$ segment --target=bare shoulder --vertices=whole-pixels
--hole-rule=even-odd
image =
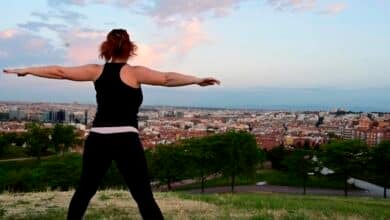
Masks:
[[[134,80],[140,85],[140,84],[159,85],[165,85],[166,81],[166,75],[161,72],[154,70],[144,66],[130,66],[129,64],[128,68],[131,73],[127,75],[131,75]]]
[[[96,81],[96,79],[100,76],[103,71],[104,65],[98,64],[87,64],[83,66],[81,66],[85,71],[86,76],[88,79],[92,79],[92,81]]]
[[[89,71],[99,73],[103,70],[104,65],[98,64],[87,64],[83,66],[85,67],[83,68],[85,68]]]
[[[145,72],[150,70],[150,69],[144,66],[137,65],[133,66],[131,65],[127,65],[128,70],[135,73],[140,73]]]
[[[140,75],[143,75],[152,71],[154,71],[149,68],[144,66],[134,65],[135,66],[127,64],[124,68],[127,73],[131,73],[128,75],[132,75],[136,77]]]
[[[121,79],[127,84],[132,87],[138,87],[141,85],[138,83],[137,76],[137,71],[140,71],[135,68],[135,67],[128,64],[124,66],[121,72],[124,72],[124,74],[121,74]]]

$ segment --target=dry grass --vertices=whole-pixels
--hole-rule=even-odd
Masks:
[[[69,203],[74,191],[63,192],[53,191],[48,192],[26,193],[6,193],[0,195],[0,209],[4,211],[0,212],[0,218],[9,219],[18,219],[37,218],[41,215],[52,212],[58,212],[54,215],[65,215]],[[91,201],[86,214],[86,218],[94,219],[102,213],[105,219],[141,219],[135,202],[131,199],[130,195],[127,191],[113,190],[106,190],[104,191],[98,191]],[[167,213],[167,216],[177,219],[190,219],[191,216],[200,214],[206,219],[214,218],[218,208],[216,205],[206,203],[206,202],[184,199],[179,198],[173,194],[169,193],[156,193],[155,198],[164,214]]]
[[[381,219],[386,220],[390,219],[390,201],[386,200],[367,198],[356,198],[305,196],[269,194],[225,194],[203,195],[179,193],[155,193],[155,197],[166,219],[290,219],[313,219],[317,220],[336,219],[348,220]],[[53,191],[48,192],[26,193],[8,193],[0,194],[0,219],[34,219],[38,220],[53,219],[65,219],[67,208],[74,191],[63,192]],[[128,192],[119,190],[98,191],[91,201],[85,219],[141,219],[136,205]]]

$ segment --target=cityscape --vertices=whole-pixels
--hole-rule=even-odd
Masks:
[[[285,111],[225,109],[178,107],[156,106],[144,106],[138,115],[139,121],[140,136],[145,149],[152,148],[159,144],[166,144],[173,143],[179,140],[194,137],[200,137],[232,130],[243,130],[252,133],[256,138],[257,143],[262,149],[269,150],[279,146],[290,147],[317,147],[328,142],[329,138],[336,137],[345,140],[362,140],[370,146],[374,146],[385,140],[390,140],[390,113],[351,112],[347,110],[337,109],[330,111]],[[62,123],[72,125],[77,129],[82,138],[87,136],[96,111],[96,106],[91,104],[68,103],[44,103],[0,102],[0,132],[27,132],[25,125],[29,122],[40,122],[49,127],[56,123]]]

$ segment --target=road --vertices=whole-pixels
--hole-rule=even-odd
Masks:
[[[246,185],[244,186],[235,186],[235,192],[258,193],[258,192],[267,193],[277,193],[298,194],[303,194],[303,188],[301,187],[282,186],[270,185],[257,186],[255,185]],[[313,195],[319,195],[340,196],[344,196],[344,190],[333,189],[313,188],[306,188],[306,194]],[[224,187],[216,187],[206,188],[204,193],[227,193],[231,191],[231,188],[228,186]],[[368,196],[372,197],[373,195],[363,190],[349,190],[347,195],[354,196]],[[188,192],[193,193],[201,193],[201,189],[195,189],[191,190],[186,191]]]

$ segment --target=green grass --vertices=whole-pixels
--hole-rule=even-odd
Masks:
[[[250,213],[250,218],[257,219],[390,219],[390,200],[367,198],[349,198],[339,197],[283,195],[279,194],[255,194],[233,194],[211,195],[198,195],[180,194],[180,198],[198,200],[213,204],[224,209],[223,213],[227,215],[232,215],[231,210],[237,210],[237,213]]]
[[[351,219],[355,220],[366,219],[390,219],[390,200],[354,197],[347,198],[341,197],[307,196],[253,193],[238,194],[189,194],[181,192],[173,193],[155,193],[155,197],[166,219],[289,219]],[[0,194],[0,219],[8,220],[13,219],[65,219],[67,208],[73,191],[63,192],[49,191],[47,192],[14,194],[10,193]],[[92,200],[86,214],[85,219],[141,219],[136,205],[127,191],[112,190],[99,191]]]

